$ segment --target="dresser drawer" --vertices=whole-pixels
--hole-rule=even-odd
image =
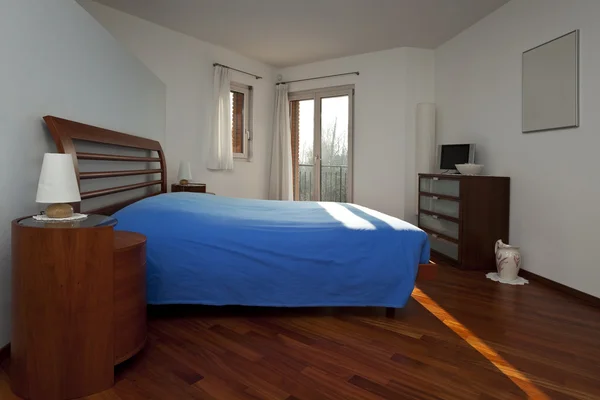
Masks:
[[[435,177],[431,178],[427,177],[420,177],[420,191],[425,192],[456,197],[460,197],[460,180],[456,179],[442,179]]]
[[[459,203],[458,201],[442,199],[434,196],[428,196],[420,195],[420,209],[437,213],[445,215],[451,217],[455,218],[459,218]]]
[[[428,237],[429,237],[430,245],[431,249],[452,259],[458,261],[458,245],[449,241],[440,238],[433,234],[429,234]]]
[[[456,222],[448,221],[438,217],[420,213],[419,218],[419,226],[424,228],[435,232],[459,240],[459,226]]]

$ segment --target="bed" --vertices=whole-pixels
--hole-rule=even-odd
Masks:
[[[107,179],[126,176],[146,176],[142,182],[81,192],[82,200],[142,189],[143,195],[103,206],[86,212],[114,214],[119,222],[116,229],[139,232],[147,236],[148,300],[149,304],[188,304],[298,307],[303,306],[375,306],[399,308],[405,305],[414,287],[417,276],[431,278],[436,272],[429,260],[429,246],[427,235],[417,227],[382,213],[354,204],[318,202],[294,202],[239,199],[193,193],[167,193],[166,162],[160,142],[49,116],[44,118],[59,152],[72,154],[78,179]],[[84,153],[76,151],[74,142],[78,140],[149,151],[146,156],[121,156],[112,154]],[[112,161],[141,163],[148,168],[111,171],[80,172],[80,160]],[[74,208],[81,210],[80,202]],[[159,175],[160,179],[147,178]]]

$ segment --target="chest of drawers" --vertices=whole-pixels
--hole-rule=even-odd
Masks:
[[[509,229],[510,179],[509,177],[427,174],[419,174],[419,227],[427,232],[429,236],[433,258],[437,258],[463,269],[495,270],[494,245],[499,238],[508,243]]]

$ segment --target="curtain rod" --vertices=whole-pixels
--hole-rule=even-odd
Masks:
[[[213,66],[220,66],[226,68],[242,73],[252,76],[254,76],[258,81],[258,79],[262,79],[262,77],[245,71],[230,67],[230,66],[225,65],[218,63],[214,63]]]
[[[356,71],[354,72],[350,72],[331,75],[315,77],[302,79],[287,81],[279,82],[275,85],[292,83],[299,82],[313,80],[329,78],[350,75],[360,75],[360,71]]]

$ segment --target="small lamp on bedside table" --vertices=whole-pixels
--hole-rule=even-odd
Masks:
[[[191,166],[189,161],[181,161],[179,167],[178,179],[180,185],[185,185],[189,184],[192,178],[191,170]]]
[[[45,153],[44,157],[38,185],[36,200],[37,203],[50,204],[46,210],[46,215],[50,218],[70,218],[73,214],[73,209],[69,203],[81,201],[77,179],[75,173],[72,156],[69,154]]]

